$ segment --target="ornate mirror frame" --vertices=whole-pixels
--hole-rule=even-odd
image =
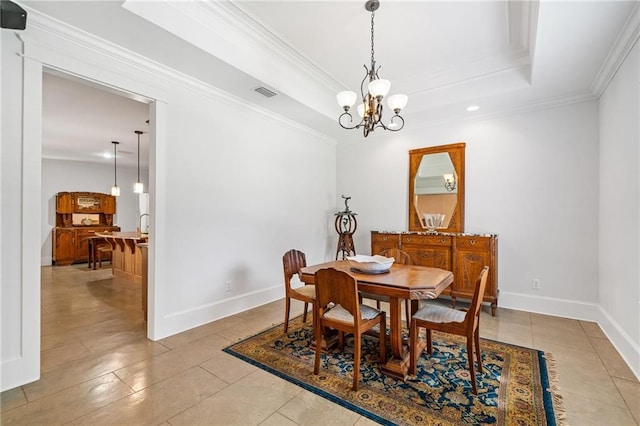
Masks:
[[[409,201],[408,205],[409,225],[409,231],[414,231],[425,232],[428,230],[424,227],[415,207],[415,179],[422,160],[425,155],[440,153],[448,153],[456,173],[457,177],[457,201],[455,209],[447,228],[440,228],[437,232],[445,232],[460,233],[464,232],[464,213],[465,191],[465,142],[460,143],[409,150]]]

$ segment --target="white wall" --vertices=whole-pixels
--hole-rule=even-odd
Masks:
[[[359,226],[355,241],[357,252],[370,253],[370,230],[407,230],[408,178],[408,150],[416,148],[466,141],[466,186],[465,231],[471,233],[495,233],[499,235],[498,254],[499,306],[580,318],[594,318],[598,296],[598,115],[597,102],[587,102],[544,110],[524,112],[500,118],[462,121],[447,126],[413,128],[411,122],[398,134],[377,134],[364,140],[360,135],[338,146],[338,192],[352,196],[352,208],[358,215]],[[533,290],[531,282],[534,277],[541,280],[541,290]]]
[[[308,262],[319,262],[331,257],[333,214],[336,210],[336,141],[210,87],[124,50],[105,44],[86,33],[74,34],[84,43],[73,43],[73,29],[31,15],[31,27],[20,34],[24,41],[2,49],[2,120],[3,124],[2,259],[2,391],[38,378],[39,370],[39,266],[41,254],[41,230],[35,225],[25,231],[21,224],[41,222],[41,156],[39,148],[41,129],[41,82],[43,65],[66,71],[151,99],[151,137],[149,181],[151,212],[149,275],[149,337],[155,340],[283,297],[282,254],[291,247],[306,251]],[[24,88],[25,95],[4,96],[5,87]],[[232,280],[232,291],[225,292],[225,281]],[[29,72],[21,74],[20,65],[28,64]],[[5,167],[5,149],[11,154],[6,160],[12,167]],[[6,120],[11,119],[14,126],[5,130]],[[28,59],[15,55],[23,48]],[[22,219],[7,206],[22,211]],[[5,257],[7,248],[19,251]],[[22,115],[21,101],[28,105]],[[6,68],[5,60],[15,66]],[[12,266],[12,260],[23,269]]]
[[[41,265],[51,265],[52,251],[52,230],[55,226],[56,215],[55,211],[56,193],[64,191],[80,191],[109,193],[114,179],[113,165],[74,161],[42,159],[42,211],[41,234],[42,238],[41,251]],[[114,224],[121,227],[121,231],[135,231],[138,226],[138,194],[133,193],[133,184],[137,179],[137,168],[119,166],[117,172],[121,195],[116,199],[117,213],[114,219]],[[141,170],[141,180],[148,189],[148,170]]]
[[[600,218],[599,222],[600,304],[603,314],[602,325],[635,372],[640,378],[640,151],[640,86],[640,47],[636,44],[600,99]]]
[[[293,247],[305,251],[309,262],[324,261],[327,255],[326,243],[335,207],[335,143],[289,126],[276,118],[253,113],[247,108],[229,105],[195,92],[176,90],[169,93],[171,110],[168,122],[167,162],[164,193],[170,204],[165,205],[166,223],[165,257],[169,263],[162,267],[166,284],[163,288],[166,305],[158,307],[175,321],[166,325],[166,333],[170,334],[217,317],[222,310],[233,309],[240,311],[254,305],[249,299],[241,300],[242,295],[257,295],[269,291],[278,298],[283,297],[282,270],[282,254]],[[225,293],[225,283],[230,279],[233,291]]]
[[[2,364],[0,370],[0,390],[8,389],[39,378],[40,368],[40,255],[39,251],[40,233],[38,225],[40,219],[40,159],[41,143],[40,136],[41,118],[34,102],[41,98],[41,84],[37,81],[28,87],[22,87],[21,78],[35,79],[42,70],[30,62],[24,62],[17,53],[22,53],[22,46],[16,35],[2,31],[0,36],[1,84],[1,137],[0,198],[1,202],[0,223],[1,249],[0,264],[1,334],[0,355]],[[31,111],[28,118],[23,115],[23,111]]]

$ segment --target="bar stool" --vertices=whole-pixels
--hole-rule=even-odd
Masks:
[[[98,267],[101,268],[102,266],[102,262],[103,254],[105,253],[109,253],[109,258],[111,262],[112,260],[112,250],[111,246],[107,243],[106,244],[102,244],[98,246],[97,250],[98,254]]]

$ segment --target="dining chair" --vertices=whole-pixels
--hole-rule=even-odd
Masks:
[[[285,253],[283,257],[283,264],[285,284],[285,293],[286,301],[284,325],[284,332],[287,333],[290,313],[290,299],[295,299],[304,302],[303,322],[306,322],[308,309],[308,305],[312,303],[312,315],[315,310],[313,308],[316,298],[316,291],[314,285],[306,285],[292,289],[291,280],[294,275],[299,275],[300,269],[306,266],[306,257],[304,253],[298,250],[292,249]],[[312,322],[313,325],[313,317]]]
[[[344,333],[350,333],[354,335],[354,347],[353,390],[357,392],[360,375],[361,342],[362,334],[379,324],[381,331],[386,329],[386,316],[385,312],[360,303],[356,279],[346,272],[337,270],[333,268],[319,269],[315,274],[315,279],[317,295],[316,308],[317,312],[315,316],[316,324],[316,334],[314,374],[318,375],[319,371],[322,343],[322,338],[328,328],[339,330],[339,347],[342,351],[344,347]],[[379,363],[386,362],[386,341],[382,332],[379,339]]]
[[[426,330],[427,353],[432,354],[432,330],[458,335],[466,336],[467,355],[472,386],[474,394],[477,394],[477,389],[473,358],[473,347],[475,343],[476,354],[479,373],[483,373],[479,335],[479,323],[481,307],[488,276],[489,266],[484,266],[476,282],[473,298],[469,307],[466,311],[453,309],[436,303],[425,303],[412,317],[410,325],[410,374],[416,375],[416,361],[421,354],[417,353],[418,333],[420,326]]]
[[[412,263],[410,256],[406,252],[396,248],[392,248],[383,250],[376,254],[395,259],[394,263],[405,265],[411,265]],[[377,309],[381,309],[381,305],[380,302],[390,302],[389,296],[387,296],[365,292],[360,292],[361,298],[366,299],[375,300]],[[407,327],[409,327],[411,313],[410,300],[405,299],[405,318]]]

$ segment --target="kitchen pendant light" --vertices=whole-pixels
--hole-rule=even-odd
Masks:
[[[112,141],[112,143],[114,147],[114,185],[111,189],[111,195],[114,196],[120,196],[120,189],[117,184],[117,145],[120,143],[117,141]]]
[[[356,107],[361,119],[358,124],[352,126],[353,118],[349,110],[357,102],[357,93],[350,91],[344,91],[337,94],[337,101],[344,111],[338,118],[339,125],[347,130],[363,128],[363,134],[365,138],[378,127],[389,131],[400,131],[404,126],[404,120],[400,113],[407,103],[408,97],[403,94],[396,94],[388,97],[387,102],[390,109],[394,112],[388,124],[384,124],[382,120],[383,110],[383,98],[388,94],[391,84],[389,80],[379,78],[378,73],[380,67],[376,68],[374,53],[374,20],[375,12],[379,7],[379,0],[368,0],[365,4],[365,9],[371,13],[371,69],[364,65],[366,73],[361,85],[362,102]],[[367,85],[365,90],[365,81]]]
[[[143,193],[144,189],[144,185],[143,184],[140,180],[140,135],[144,133],[143,131],[137,130],[133,133],[136,133],[138,138],[138,152],[137,173],[137,181],[134,185],[134,193],[138,193],[139,194]]]

